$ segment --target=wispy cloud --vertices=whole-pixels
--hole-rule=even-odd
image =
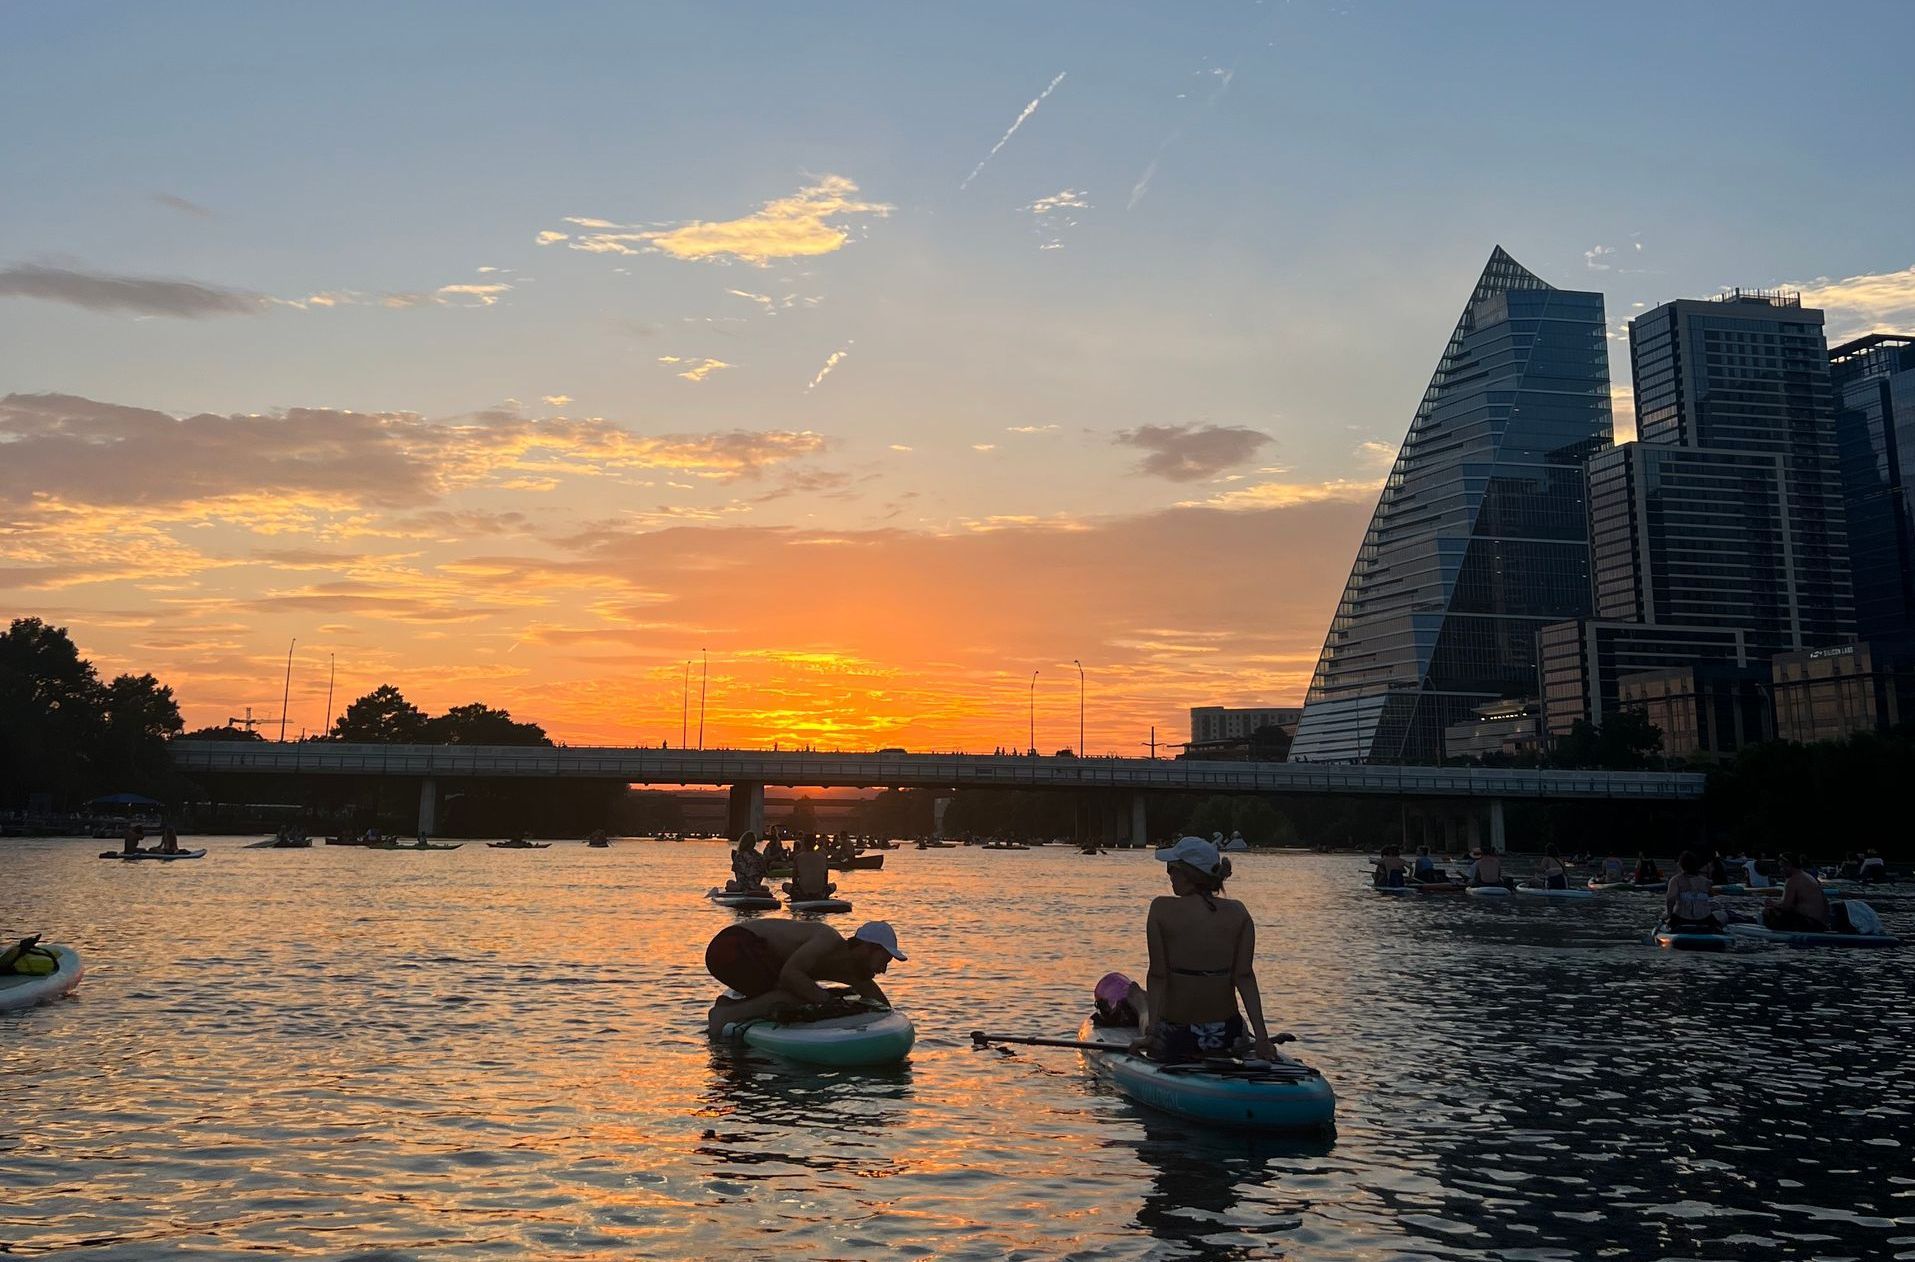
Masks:
[[[1063,248],[1062,234],[1067,230],[1076,227],[1079,221],[1075,212],[1091,207],[1085,193],[1075,189],[1064,189],[1058,193],[1037,199],[1021,208],[1032,216],[1032,227],[1042,238],[1039,249],[1050,250]]]
[[[1006,432],[1021,435],[1032,435],[1057,431],[1060,427],[1056,424],[1044,424],[1042,425],[1026,425],[1006,427]]]
[[[685,365],[676,375],[688,381],[695,383],[701,382],[716,372],[736,366],[728,362],[713,358],[685,358],[677,356],[662,356],[657,359],[662,365]]]
[[[474,300],[462,305],[474,305],[491,306],[497,303],[500,295],[510,291],[514,286],[502,282],[481,284],[465,283],[444,285],[434,292],[440,300],[449,302],[461,298]]]
[[[960,184],[960,191],[966,189],[977,177],[988,163],[1009,141],[1049,95],[1061,84],[1067,72],[1060,72],[1041,93],[1026,105],[1003,135]]]
[[[1146,195],[1162,160],[1171,148],[1181,141],[1185,133],[1183,125],[1172,129],[1160,144],[1142,174],[1133,186],[1126,203],[1126,210],[1134,209]],[[1228,91],[1234,79],[1234,68],[1212,67],[1198,73],[1211,79],[1211,87],[1200,108],[1206,113],[1217,104]],[[1188,94],[1179,94],[1180,99],[1187,98]]]
[[[1612,263],[1605,261],[1616,253],[1616,248],[1598,244],[1583,252],[1588,270],[1608,271],[1612,269]]]
[[[1799,290],[1804,306],[1825,309],[1829,314],[1834,339],[1872,332],[1906,332],[1915,326],[1915,265],[1903,270],[1874,274],[1863,274],[1835,280],[1823,276],[1811,282],[1787,286]]]
[[[88,272],[75,269],[19,263],[0,270],[0,297],[17,297],[59,302],[89,310],[129,312],[138,315],[191,319],[264,313],[271,300],[260,294],[193,281]]]
[[[847,245],[852,233],[842,222],[852,216],[888,217],[894,206],[860,199],[858,184],[842,176],[828,175],[794,194],[765,202],[756,212],[736,219],[716,221],[693,220],[669,225],[624,225],[597,218],[570,218],[566,222],[589,230],[578,235],[547,230],[538,234],[538,244],[565,244],[569,249],[625,256],[652,251],[687,261],[740,261],[766,267],[774,259],[812,257],[833,253]]]
[[[1206,500],[1180,502],[1178,506],[1184,508],[1206,507],[1235,511],[1246,511],[1293,508],[1311,504],[1334,502],[1366,503],[1375,499],[1382,486],[1382,480],[1356,480],[1335,479],[1316,483],[1269,482],[1233,489]]]
[[[556,394],[543,396],[543,401],[552,407],[563,407],[574,401],[571,396],[563,394]]]
[[[154,202],[172,209],[200,218],[214,218],[214,212],[208,208],[184,198],[161,192],[156,192],[151,195]]]
[[[832,352],[814,377],[806,387],[807,392],[815,389],[848,355],[851,342],[846,347]]]
[[[982,453],[988,453],[996,450],[998,444],[992,443],[975,443],[971,445],[973,450]]]
[[[1144,426],[1118,433],[1112,442],[1146,452],[1136,471],[1178,483],[1206,479],[1250,459],[1272,441],[1271,436],[1246,427],[1190,424]]]

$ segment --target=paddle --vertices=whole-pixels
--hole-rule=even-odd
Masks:
[[[1108,1043],[1026,1036],[988,1034],[982,1031],[972,1031],[971,1036],[974,1046],[981,1047],[996,1043],[1110,1052],[1124,1052],[1126,1048]],[[1272,1036],[1271,1042],[1278,1044],[1297,1041],[1292,1033],[1284,1032]]]

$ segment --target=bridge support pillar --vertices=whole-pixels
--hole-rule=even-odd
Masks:
[[[1129,839],[1130,845],[1142,847],[1150,844],[1147,823],[1146,800],[1143,793],[1133,793],[1130,799],[1130,818]]]
[[[436,820],[438,793],[436,780],[429,778],[421,780],[420,788],[417,829],[420,836],[432,836],[436,831]]]
[[[953,799],[947,796],[934,799],[933,810],[933,839],[940,839],[944,838],[944,819],[947,811]]]
[[[729,790],[727,829],[729,838],[734,841],[748,830],[762,837],[764,830],[764,785],[757,783],[733,784]]]
[[[1467,813],[1467,832],[1469,848],[1472,852],[1481,850],[1482,836],[1481,820],[1476,810],[1472,806]]]
[[[1504,811],[1502,799],[1491,799],[1489,803],[1490,841],[1492,847],[1499,854],[1506,851]]]

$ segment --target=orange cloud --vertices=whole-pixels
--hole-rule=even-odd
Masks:
[[[694,220],[661,229],[617,224],[602,219],[574,217],[567,222],[593,230],[575,235],[548,231],[539,233],[539,244],[561,244],[580,251],[626,255],[650,251],[689,261],[741,261],[763,267],[775,259],[811,257],[834,253],[850,241],[850,230],[840,222],[850,216],[888,217],[894,206],[860,200],[858,184],[842,176],[828,175],[790,196],[767,201],[756,212],[736,219],[716,221]]]

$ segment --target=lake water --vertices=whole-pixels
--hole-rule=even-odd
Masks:
[[[0,1248],[11,1256],[429,1258],[1478,1258],[1915,1258],[1911,953],[1755,949],[1708,957],[1646,947],[1658,900],[1631,892],[1565,905],[1373,896],[1354,856],[1241,855],[1232,888],[1260,921],[1259,972],[1271,1020],[1336,1085],[1340,1128],[1334,1143],[1287,1144],[1192,1131],[1091,1085],[1073,1051],[973,1051],[972,1028],[1072,1036],[1102,971],[1143,971],[1143,908],[1165,878],[1143,852],[1086,857],[1069,850],[891,852],[885,871],[839,877],[856,915],[892,919],[910,956],[884,983],[920,1029],[909,1064],[891,1071],[809,1072],[708,1043],[703,944],[732,917],[701,898],[727,866],[719,845],[625,841],[603,851],[563,842],[546,851],[253,850],[217,837],[206,860],[168,865],[98,862],[99,841],[0,841],[0,932],[42,931],[83,951],[90,973],[74,999],[0,1019]],[[1909,903],[1872,899],[1895,932],[1915,931]]]

